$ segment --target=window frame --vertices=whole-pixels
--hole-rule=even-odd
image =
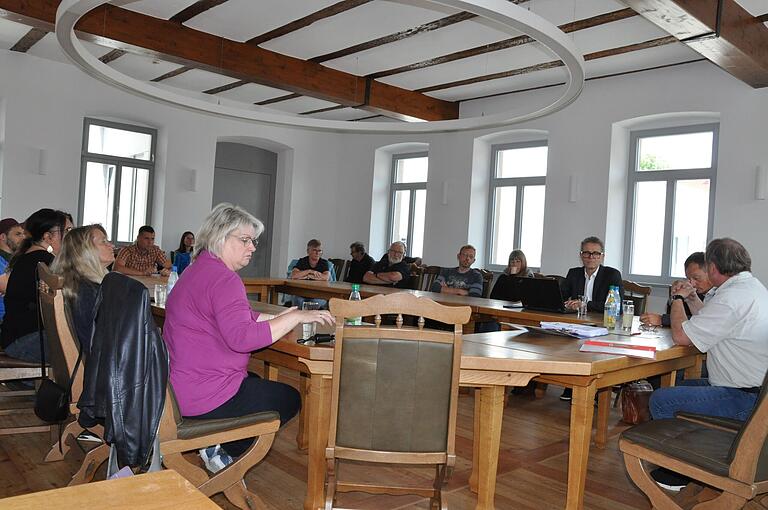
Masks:
[[[399,153],[392,155],[390,186],[390,193],[388,225],[388,239],[387,248],[391,245],[392,241],[394,225],[394,219],[395,199],[397,191],[410,190],[408,227],[407,232],[407,247],[405,256],[412,257],[412,240],[414,225],[416,194],[416,190],[424,190],[426,193],[428,180],[423,182],[409,183],[396,183],[398,161],[408,159],[413,159],[426,157],[428,161],[429,155],[428,151],[422,151],[420,152]],[[429,170],[427,174],[427,179],[429,179]]]
[[[707,223],[707,243],[712,240],[719,141],[719,123],[707,123],[663,128],[634,130],[630,132],[630,141],[627,176],[627,190],[623,263],[626,272],[625,279],[663,285],[669,284],[680,277],[671,275],[672,257],[672,240],[675,212],[676,183],[680,181],[709,179],[710,184]],[[633,229],[635,214],[635,193],[637,182],[659,182],[666,182],[666,195],[662,255],[661,276],[631,273]],[[712,132],[712,156],[710,167],[666,170],[638,171],[639,159],[639,144],[641,139],[653,137],[694,133]]]
[[[507,264],[499,265],[492,262],[494,233],[496,228],[495,220],[496,196],[496,188],[516,186],[515,220],[513,249],[521,249],[520,245],[523,223],[523,212],[524,190],[526,186],[545,186],[545,197],[546,195],[546,176],[526,177],[496,177],[499,152],[506,150],[549,146],[548,139],[531,141],[497,144],[491,145],[491,158],[488,203],[486,227],[486,254],[485,267],[496,272],[500,272],[506,270]],[[528,266],[532,270],[538,270],[541,266]],[[547,151],[547,171],[549,164],[549,155]]]
[[[152,209],[157,141],[157,129],[88,117],[84,117],[81,153],[81,163],[77,218],[80,225],[83,221],[87,166],[90,162],[115,166],[114,202],[113,206],[111,231],[114,245],[123,245],[130,244],[133,240],[123,241],[117,241],[118,233],[121,183],[123,167],[144,169],[148,171],[148,182],[146,216],[148,224],[152,213]],[[150,156],[148,160],[143,160],[88,152],[90,128],[92,125],[151,135]]]

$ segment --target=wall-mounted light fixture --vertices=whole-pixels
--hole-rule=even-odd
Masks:
[[[578,201],[579,197],[579,178],[575,175],[571,175],[569,179],[569,202],[574,203]]]
[[[766,189],[768,182],[768,172],[766,168],[758,164],[755,169],[755,200],[766,200]]]

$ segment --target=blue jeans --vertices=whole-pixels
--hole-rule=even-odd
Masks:
[[[13,358],[30,362],[41,362],[41,346],[39,333],[36,331],[20,337],[15,340],[4,349],[5,354]],[[43,332],[43,339],[46,340],[46,336]]]
[[[743,421],[749,418],[756,404],[758,394],[748,392],[735,388],[716,386],[710,386],[708,379],[691,379],[682,381],[679,386],[656,389],[651,396],[649,406],[653,419],[673,418],[675,413],[680,411],[731,418]]]

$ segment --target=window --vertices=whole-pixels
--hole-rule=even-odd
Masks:
[[[704,250],[711,236],[717,155],[718,125],[700,125],[680,128],[638,131],[632,133],[631,138],[627,204],[633,205],[627,212],[624,266],[631,278],[651,283],[663,283],[675,278],[684,277],[684,261],[692,252]]]
[[[151,202],[157,132],[153,129],[109,122],[86,118],[84,124],[81,173],[79,213],[80,225],[98,223],[105,227],[108,238],[117,243],[128,243],[134,240],[140,227],[148,223],[151,210]]]
[[[513,249],[521,249],[525,254],[529,268],[537,268],[541,266],[544,211],[545,183],[547,168],[548,147],[546,141],[531,142],[499,145],[492,146],[492,156],[488,229],[488,267],[495,270],[501,270],[507,266],[509,254]]]
[[[407,247],[407,255],[414,257],[422,257],[423,250],[426,201],[426,190],[428,171],[428,157],[427,153],[393,155],[390,212],[390,242],[399,241],[405,242]]]

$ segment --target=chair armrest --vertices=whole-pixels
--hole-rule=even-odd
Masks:
[[[729,432],[739,432],[745,422],[729,418],[685,412],[675,412],[675,418],[696,423],[705,426]]]

